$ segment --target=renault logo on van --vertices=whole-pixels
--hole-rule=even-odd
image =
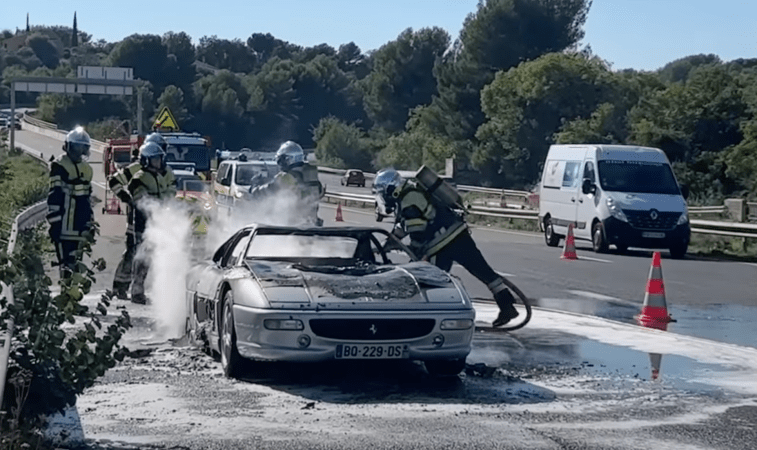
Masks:
[[[658,211],[656,209],[652,209],[651,211],[650,209],[650,219],[654,221],[658,219],[659,215]]]

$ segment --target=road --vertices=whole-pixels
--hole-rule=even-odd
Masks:
[[[476,228],[473,236],[492,266],[510,278],[539,305],[529,326],[514,333],[477,333],[464,375],[450,380],[432,379],[416,364],[385,365],[262,365],[243,382],[224,379],[217,361],[160,333],[157,308],[117,302],[129,310],[137,326],[127,334],[127,346],[142,350],[111,371],[97,385],[79,397],[78,406],[86,436],[102,448],[178,448],[201,449],[266,448],[477,448],[752,449],[757,439],[757,343],[755,339],[756,265],[690,259],[662,261],[668,307],[676,321],[666,333],[630,325],[642,302],[651,260],[650,252],[598,256],[579,243],[577,261],[560,260],[560,250],[546,247],[540,234]],[[109,270],[98,276],[95,291],[108,287],[123,244],[122,216],[101,216],[102,234],[94,253],[106,259]],[[321,214],[329,225],[375,224],[370,211],[343,207],[344,223],[335,223],[335,205],[322,205]],[[23,132],[18,135],[19,142],[41,151],[57,152],[54,140]],[[488,290],[457,267],[453,269],[474,297],[487,297]],[[489,305],[477,306],[477,321],[490,321],[496,311]],[[652,368],[659,368],[660,377],[652,381]]]

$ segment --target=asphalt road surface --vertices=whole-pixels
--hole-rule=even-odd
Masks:
[[[662,264],[669,310],[677,321],[666,332],[642,328],[631,324],[642,303],[651,260],[651,252],[598,256],[579,243],[578,261],[560,260],[560,249],[548,248],[538,234],[476,228],[474,238],[492,265],[512,280],[539,305],[529,326],[512,333],[478,332],[464,373],[451,379],[431,378],[419,364],[258,364],[242,381],[223,378],[219,362],[162,331],[157,306],[116,302],[116,307],[128,309],[136,324],[124,341],[135,355],[107,373],[99,383],[79,397],[77,407],[88,443],[99,448],[172,448],[205,449],[268,448],[401,449],[489,448],[508,449],[754,449],[757,439],[757,344],[755,339],[756,265],[693,259],[673,260],[663,257]],[[98,276],[91,302],[109,285],[123,245],[123,216],[109,216],[98,213],[102,233],[94,252],[107,260],[108,269]],[[321,214],[327,225],[374,224],[371,211],[343,208],[343,222],[335,223],[335,205],[322,205]],[[54,140],[21,131],[18,142],[42,152],[56,152]],[[488,297],[487,289],[457,266],[454,270],[474,297]],[[477,305],[477,322],[488,323],[497,311],[490,304]]]

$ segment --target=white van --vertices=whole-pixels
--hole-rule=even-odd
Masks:
[[[279,170],[275,162],[260,160],[248,160],[244,157],[237,159],[228,159],[221,162],[213,182],[213,189],[216,205],[220,210],[233,208],[237,202],[242,201],[245,194],[249,192],[251,187],[255,187],[266,183],[272,180]]]
[[[669,249],[673,258],[682,258],[686,253],[690,239],[690,229],[686,201],[688,188],[679,186],[665,153],[661,149],[624,145],[585,145],[551,145],[546,159],[540,185],[539,218],[547,246],[557,246],[566,235],[569,223],[574,223],[574,238],[592,242],[594,252],[605,252],[612,244],[622,253],[629,247]]]

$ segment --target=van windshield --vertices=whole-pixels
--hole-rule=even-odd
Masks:
[[[669,165],[664,163],[633,161],[605,160],[599,160],[598,165],[599,179],[603,190],[608,191],[635,193],[646,193],[676,195],[680,195],[680,190]]]
[[[269,175],[265,165],[253,165],[250,164],[246,165],[238,165],[235,181],[236,185],[244,185],[248,186],[253,185],[257,186],[263,184],[269,180]]]
[[[199,172],[204,172],[210,170],[210,153],[209,148],[203,145],[181,144],[169,144],[169,145],[166,151],[166,161],[169,162],[174,161],[191,163],[195,163],[195,170]]]

